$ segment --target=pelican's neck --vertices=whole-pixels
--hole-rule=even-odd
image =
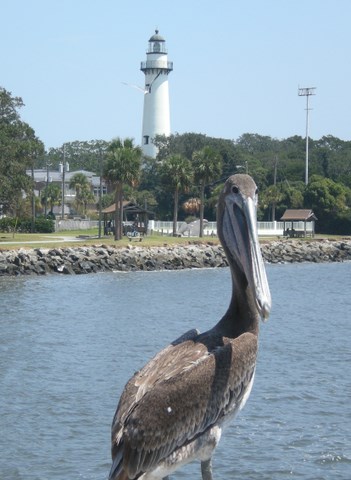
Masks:
[[[259,317],[255,306],[255,302],[250,289],[249,288],[245,276],[232,266],[231,268],[232,278],[232,294],[229,306],[225,314],[215,327],[216,330],[226,337],[235,338],[246,332],[250,332],[258,336],[259,328]]]

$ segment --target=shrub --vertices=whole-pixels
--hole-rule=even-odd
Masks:
[[[0,220],[0,231],[3,232],[12,232],[15,226],[15,219],[10,217],[5,217],[1,219]]]
[[[54,220],[50,219],[47,219],[43,217],[40,217],[35,220],[35,231],[38,233],[51,233],[55,232],[55,224]]]
[[[0,219],[0,232],[10,232],[15,231],[23,233],[30,233],[32,228],[32,220],[27,218],[25,219],[19,219],[7,217]],[[35,226],[34,233],[53,233],[55,230],[55,222],[51,219],[47,219],[43,217],[39,217],[35,219]]]
[[[316,222],[316,232],[319,232],[327,234],[344,235],[351,235],[351,212],[344,212],[336,216],[329,215]]]

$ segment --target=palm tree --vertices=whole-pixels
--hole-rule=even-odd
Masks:
[[[272,185],[265,189],[263,193],[261,202],[265,202],[267,209],[270,205],[271,207],[271,220],[275,222],[275,215],[276,205],[280,203],[283,199],[283,195],[280,186],[274,185]]]
[[[176,236],[177,226],[179,195],[180,192],[188,190],[192,183],[193,177],[193,172],[191,162],[186,158],[179,154],[175,154],[165,159],[160,168],[161,170],[161,176],[163,183],[174,189],[174,200],[173,223],[173,236]]]
[[[199,184],[200,192],[200,237],[203,237],[204,204],[205,190],[205,185],[221,176],[222,170],[222,158],[220,154],[210,146],[206,146],[202,149],[194,152],[192,156],[195,181]]]
[[[83,214],[86,215],[86,208],[88,203],[95,200],[93,193],[91,192],[91,188],[88,180],[86,176],[82,173],[76,173],[71,179],[69,183],[69,188],[75,189],[76,195],[75,200],[76,206],[78,211],[82,210]]]
[[[123,140],[119,138],[115,138],[110,144],[107,151],[107,160],[104,169],[104,177],[115,187],[115,203],[116,207],[115,212],[115,240],[119,240],[122,238],[123,204],[123,188],[124,184],[129,184],[134,185],[138,179],[140,173],[142,152],[140,147],[134,146],[133,139],[127,138]]]
[[[41,196],[41,201],[45,206],[45,212],[47,209],[47,203],[48,205],[49,203],[51,212],[53,211],[54,204],[55,205],[59,205],[61,201],[62,197],[62,193],[61,186],[56,183],[49,183],[43,190]]]

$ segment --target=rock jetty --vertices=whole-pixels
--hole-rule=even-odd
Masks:
[[[5,251],[0,251],[0,276],[9,275],[40,275],[52,273],[63,274],[82,274],[113,271],[130,271],[173,270],[195,268],[211,268],[227,266],[227,261],[222,247],[218,244],[194,242],[188,245],[176,245],[157,247],[146,247],[131,245],[124,247],[118,247],[102,245],[73,247],[24,249]],[[323,262],[339,262],[351,260],[351,239],[336,241],[323,240],[317,241],[282,240],[263,243],[262,248],[264,260],[268,263]]]

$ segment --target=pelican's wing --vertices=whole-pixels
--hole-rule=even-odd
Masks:
[[[155,381],[151,389],[146,389],[145,393],[134,405],[125,419],[122,429],[122,449],[116,454],[129,478],[134,478],[151,469],[174,451],[211,427],[224,416],[238,409],[253,376],[257,350],[257,338],[254,334],[246,333],[237,339],[231,340],[209,352],[204,343],[188,341],[174,347],[167,347],[161,354],[173,359],[164,362],[165,372],[157,364],[156,369],[159,380]]]
[[[118,444],[118,436],[120,427],[122,427],[127,416],[148,390],[152,389],[156,383],[177,374],[180,370],[190,365],[194,361],[194,357],[202,356],[207,351],[204,347],[200,350],[194,351],[193,346],[193,341],[199,334],[199,330],[193,329],[187,332],[178,338],[162,350],[154,357],[128,381],[121,396],[112,425],[112,437],[114,442]]]
[[[189,367],[196,358],[208,353],[206,349],[203,345],[194,352],[193,345],[193,341],[199,334],[199,330],[193,329],[179,337],[153,357],[149,362],[128,381],[122,393],[112,424],[111,436],[112,438],[112,455],[113,463],[110,474],[110,478],[119,478],[111,473],[118,471],[123,455],[123,431],[128,418],[131,413],[145,394],[147,392],[153,388],[155,384],[175,375],[182,369]]]

